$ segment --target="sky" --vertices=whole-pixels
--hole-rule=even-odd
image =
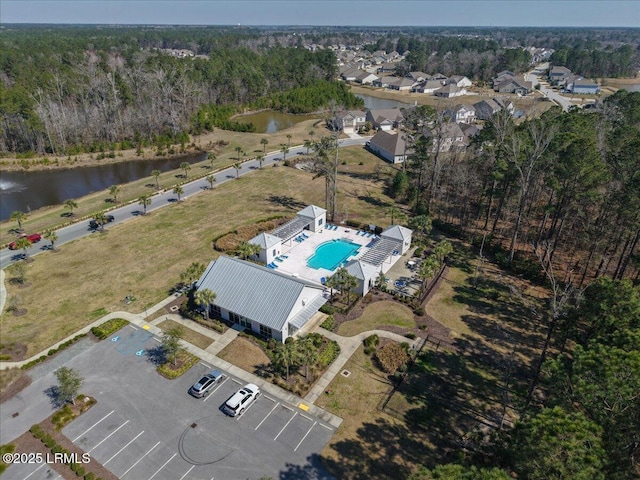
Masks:
[[[342,26],[511,26],[640,27],[640,0],[385,0],[114,0],[0,0],[0,23],[137,24],[232,25],[319,25]]]

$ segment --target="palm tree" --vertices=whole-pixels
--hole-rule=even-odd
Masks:
[[[237,157],[239,163],[241,160],[241,158],[242,148],[239,146],[235,148],[236,153],[237,151],[238,156]]]
[[[290,367],[294,365],[299,359],[299,352],[295,340],[291,339],[291,341],[279,344],[273,352],[273,362],[277,369],[284,368],[286,373],[286,382],[289,379]]]
[[[257,159],[259,162],[259,168],[262,169],[263,167],[264,157],[263,155],[259,155],[258,154]]]
[[[287,134],[286,136],[288,140],[288,142],[287,146],[290,147],[291,140],[292,136],[291,134]]]
[[[240,163],[236,163],[231,166],[236,170],[236,179],[239,178],[239,172],[242,167]]]
[[[241,242],[238,247],[237,251],[240,255],[245,260],[251,256],[259,254],[261,249],[259,245],[246,242]]]
[[[70,200],[66,200],[64,204],[66,209],[67,207],[70,211],[70,212],[69,216],[73,216],[73,210],[78,207],[78,204],[72,199],[68,199]]]
[[[187,162],[183,162],[180,164],[180,168],[185,172],[185,178],[188,178],[188,173],[191,168],[191,165]]]
[[[375,285],[375,287],[379,290],[385,290],[387,283],[387,279],[382,271],[381,271],[376,278]]]
[[[179,185],[178,185],[173,189],[173,193],[177,195],[178,197],[178,201],[181,201],[181,196],[184,192],[183,188]]]
[[[210,175],[206,177],[206,181],[209,183],[210,187],[210,189],[213,189],[213,185],[216,181],[216,180],[215,176],[211,175]]]
[[[289,150],[287,146],[286,145],[282,145],[280,150],[283,154],[283,160],[286,161],[286,154],[287,154]]]
[[[55,249],[55,242],[57,241],[58,237],[56,231],[52,230],[50,230],[45,232],[43,236],[47,240],[51,242],[51,250],[54,251]]]
[[[263,146],[263,154],[266,154],[266,145],[269,143],[267,139],[266,138],[262,138],[260,141],[260,142]]]
[[[310,137],[312,142],[313,142],[313,138],[315,134],[315,131],[314,130],[310,130],[308,133],[308,134]]]
[[[10,219],[17,222],[18,224],[18,231],[22,233],[22,222],[26,220],[27,216],[27,214],[21,211],[15,210],[17,211],[12,212]]]
[[[187,269],[185,272],[181,273],[180,278],[182,282],[186,285],[191,284],[201,276],[204,272],[206,268],[204,264],[197,262],[193,262]]]
[[[109,194],[110,194],[112,198],[112,202],[117,205],[117,197],[121,190],[121,187],[118,185],[112,185],[109,189]]]
[[[140,196],[138,200],[139,200],[138,204],[142,206],[143,206],[143,214],[146,215],[147,209],[147,208],[152,202],[151,198],[147,195],[144,195]]]
[[[161,174],[161,171],[156,169],[151,172],[151,174],[154,178],[156,182],[156,187],[159,191],[160,188],[159,183],[159,178]]]
[[[347,294],[347,304],[350,304],[350,295],[353,289],[358,285],[358,281],[357,278],[347,273],[344,277],[343,282],[343,287]]]
[[[95,214],[93,218],[98,226],[98,227],[100,231],[104,231],[104,224],[107,223],[107,219],[105,213],[103,212],[99,212]]]
[[[444,260],[453,250],[452,245],[447,240],[443,240],[438,243],[434,249],[433,254],[441,265]]]
[[[394,206],[392,206],[387,213],[391,218],[391,225],[394,225],[394,220],[403,221],[401,220],[406,219],[406,215],[398,208]]]
[[[215,301],[216,297],[216,293],[208,289],[203,289],[196,292],[194,297],[194,301],[199,307],[204,309],[205,317],[206,320],[209,320],[210,305]]]
[[[429,280],[434,276],[440,266],[440,263],[434,255],[430,255],[422,264],[418,274],[422,281],[420,289],[421,292],[424,292]]]
[[[26,260],[28,257],[28,249],[32,245],[28,238],[24,237],[20,237],[22,238],[18,238],[15,242],[15,246],[16,250],[18,250],[22,249],[24,252],[24,259]]]
[[[305,146],[307,151],[307,155],[309,155],[310,149],[312,147],[313,143],[309,140],[308,139],[304,141],[304,146]]]
[[[210,163],[211,169],[215,168],[214,167],[214,162],[217,158],[215,154],[209,152],[208,157],[207,157]]]
[[[298,349],[301,360],[305,368],[304,376],[308,379],[308,367],[314,364],[318,359],[318,349],[315,345],[311,337],[305,336],[299,340],[298,345]]]

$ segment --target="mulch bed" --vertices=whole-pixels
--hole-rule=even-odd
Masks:
[[[16,452],[21,453],[41,453],[45,458],[47,453],[51,454],[51,450],[47,448],[41,441],[33,436],[29,431],[22,435],[12,442],[16,447]],[[52,415],[46,419],[40,422],[40,426],[55,439],[58,444],[63,448],[74,454],[80,460],[85,452],[78,447],[60,432],[55,429],[52,422]],[[96,476],[106,480],[118,480],[118,477],[113,474],[94,459],[92,457],[90,462],[83,465],[86,472],[93,472]],[[72,480],[80,478],[65,464],[57,463],[52,463],[47,466],[47,469],[54,470],[67,480]],[[77,409],[77,406],[70,405],[72,409]]]
[[[23,372],[22,372],[19,377],[10,383],[0,394],[0,404],[11,398],[18,393],[31,384],[32,380],[30,376]]]
[[[24,359],[27,351],[27,346],[23,344],[17,343],[12,343],[10,344],[3,344],[0,350],[0,355],[9,355],[11,359],[5,360],[13,362],[16,361],[20,361]]]

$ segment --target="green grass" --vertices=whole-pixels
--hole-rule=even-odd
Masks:
[[[212,339],[196,331],[171,320],[166,320],[156,325],[164,331],[167,331],[175,327],[180,327],[183,332],[182,339],[189,343],[198,347],[204,350],[213,343]]]
[[[0,317],[0,337],[4,341],[27,345],[27,357],[34,355],[93,321],[92,312],[109,312],[124,311],[139,313],[165,298],[180,278],[180,274],[193,262],[208,263],[219,255],[212,248],[212,239],[221,234],[275,215],[293,215],[301,208],[309,204],[324,205],[324,179],[313,179],[313,174],[296,169],[279,166],[268,167],[236,180],[230,181],[181,202],[115,226],[103,234],[90,236],[58,247],[58,253],[46,252],[33,257],[35,261],[29,265],[26,276],[29,287],[20,289],[7,282],[8,298],[17,295],[28,312],[19,318],[5,312]],[[363,223],[385,224],[385,210],[371,202],[371,198],[392,202],[384,193],[384,183],[368,176],[366,172],[382,162],[358,146],[339,151],[343,158],[358,158],[364,165],[346,165],[360,171],[339,176],[338,210]],[[128,294],[137,300],[128,304],[122,302]]]
[[[338,329],[339,334],[345,336],[352,336],[365,331],[374,330],[383,326],[395,326],[410,329],[416,327],[413,311],[404,305],[394,302],[386,301],[372,303],[365,308],[361,316],[357,319],[348,321],[340,325]]]

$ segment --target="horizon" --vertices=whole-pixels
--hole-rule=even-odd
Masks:
[[[497,0],[398,0],[393,2],[354,0],[347,2],[332,0],[239,0],[233,2],[220,0],[160,0],[153,2],[138,0],[1,0],[0,5],[0,25],[51,25],[192,26],[291,27],[363,27],[452,28],[640,28],[640,2],[629,0],[600,1],[596,0],[540,0],[535,3],[522,0],[508,2]]]

